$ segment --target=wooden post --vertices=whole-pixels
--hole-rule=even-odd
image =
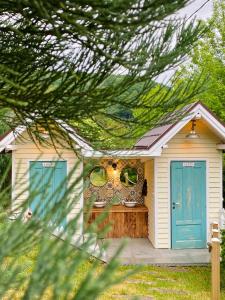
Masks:
[[[219,226],[217,222],[213,222],[211,225],[212,231],[214,229],[218,230],[219,228]]]
[[[218,222],[217,224],[213,223],[212,226],[212,235],[211,244],[212,248],[211,255],[211,282],[212,286],[211,295],[211,300],[219,300],[220,298],[220,244],[219,233]]]
[[[219,233],[220,233],[219,229],[212,229],[212,238],[219,238]]]

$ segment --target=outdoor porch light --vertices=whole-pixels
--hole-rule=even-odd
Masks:
[[[186,136],[186,138],[191,139],[195,139],[199,138],[199,136],[196,132],[195,130],[196,124],[196,120],[192,120],[192,126],[191,130]]]

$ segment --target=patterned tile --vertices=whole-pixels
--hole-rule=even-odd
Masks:
[[[85,192],[84,193],[84,200],[88,200],[93,193],[96,193],[98,199],[104,199],[109,202],[115,197],[119,198],[121,201],[124,200],[133,199],[137,200],[141,204],[143,204],[144,200],[142,196],[142,188],[144,180],[144,164],[139,161],[141,160],[116,160],[117,166],[116,172],[114,171],[111,164],[115,160],[110,160],[104,159],[105,160],[96,161],[96,165],[100,165],[104,167],[107,172],[108,182],[102,187],[96,187],[91,184],[87,183]],[[137,169],[138,176],[138,180],[137,184],[133,187],[125,187],[120,181],[120,174],[123,168],[128,166],[133,167]]]

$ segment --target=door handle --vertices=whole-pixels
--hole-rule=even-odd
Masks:
[[[173,208],[174,210],[176,205],[180,205],[180,203],[178,202],[173,202],[172,204],[173,206]]]

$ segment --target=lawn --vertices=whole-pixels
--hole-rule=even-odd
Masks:
[[[174,267],[140,266],[120,266],[118,269],[118,275],[125,274],[132,270],[137,269],[135,273],[123,282],[107,290],[100,296],[98,300],[123,299],[134,299],[134,297],[140,297],[135,299],[145,300],[158,299],[171,299],[205,300],[210,299],[210,266],[198,267],[184,267],[180,266]],[[16,267],[18,268],[17,276],[12,279],[16,280],[20,278],[25,278],[24,284],[20,285],[14,292],[13,298],[9,296],[5,296],[0,300],[10,300],[8,299],[18,300],[22,298],[26,284],[28,281],[34,267],[39,250],[38,249],[40,248],[31,246],[29,251],[28,249],[20,255],[16,256]],[[78,289],[80,284],[88,271],[92,267],[93,259],[85,261],[79,268],[78,272],[72,278],[72,282],[74,290]],[[15,257],[8,257],[4,259],[4,264],[1,265],[1,270],[0,291],[4,284],[4,278],[10,278],[12,274],[10,263]],[[6,229],[6,223],[0,223],[0,231]],[[96,269],[96,274],[100,273],[103,267],[101,264]],[[221,300],[225,300],[225,288],[221,295]],[[65,258],[61,262],[66,265]],[[60,244],[61,242],[64,248],[64,242],[58,241]],[[51,299],[47,295],[46,300]],[[75,251],[73,247],[71,252]]]
[[[132,276],[120,285],[109,290],[100,298],[101,300],[118,299],[132,299],[132,296],[139,296],[139,298],[144,300],[157,299],[196,299],[210,299],[210,267],[164,267],[142,266],[136,274]],[[121,267],[119,272],[124,272],[133,268],[131,265],[126,267]],[[222,294],[221,300],[225,298],[225,290]]]
[[[194,299],[198,300],[205,299],[203,300],[210,299],[210,267],[167,267],[143,266],[138,268],[137,273],[129,277],[122,283],[109,289],[99,297],[99,300],[122,299],[133,299],[136,295],[140,300],[161,299]],[[34,251],[26,255],[21,256],[17,261],[18,265],[23,266],[22,271],[18,276],[24,276],[28,277],[32,270],[37,251]],[[74,289],[78,288],[79,284],[92,263],[91,261],[86,261],[80,268],[79,272],[74,279]],[[131,266],[121,266],[118,271],[119,274],[132,270],[137,267]],[[14,296],[14,300],[20,299],[23,294],[23,287],[21,287]],[[7,267],[8,261],[6,260],[4,276],[7,276]],[[102,266],[100,266],[96,269],[96,273],[101,271]],[[225,300],[225,290],[220,298]],[[9,299],[5,296],[4,300]],[[48,297],[44,298],[47,300]]]

